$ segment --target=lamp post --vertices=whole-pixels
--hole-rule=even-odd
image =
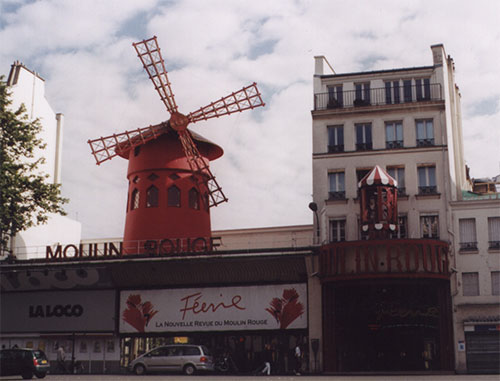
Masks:
[[[319,220],[317,210],[318,212],[318,207],[316,203],[315,202],[311,202],[308,206],[310,210],[314,212],[316,224],[316,243],[319,244],[320,242],[320,233]]]

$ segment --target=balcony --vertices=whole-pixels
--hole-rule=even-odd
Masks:
[[[392,149],[403,148],[403,141],[401,140],[394,140],[390,141],[386,141],[386,148],[388,149]]]
[[[500,250],[500,241],[489,241],[489,249],[498,250]]]
[[[430,84],[428,90],[421,92],[422,87],[414,85],[405,89],[403,87],[399,88],[400,96],[394,96],[394,88],[389,91],[385,88],[372,88],[366,91],[361,94],[355,90],[337,92],[335,93],[319,93],[314,95],[314,111],[325,110],[356,108],[360,108],[369,106],[392,105],[396,105],[420,102],[433,101],[439,101],[443,100],[441,92],[441,84],[435,84]]]
[[[475,251],[477,250],[477,242],[460,242],[460,252]]]
[[[425,147],[434,146],[434,140],[433,138],[429,138],[427,139],[417,139],[416,144],[417,142],[417,147]]]
[[[437,190],[437,186],[420,186],[418,187],[419,195],[434,195],[438,194]]]
[[[369,143],[356,143],[356,151],[359,151],[372,150],[372,142],[367,142]]]
[[[330,191],[328,200],[330,201],[341,200],[345,200],[345,191]]]
[[[328,153],[331,153],[344,152],[344,145],[342,144],[338,144],[340,145],[328,145]]]
[[[398,186],[397,191],[398,198],[399,197],[407,197],[408,195],[406,193],[406,187],[402,187]]]

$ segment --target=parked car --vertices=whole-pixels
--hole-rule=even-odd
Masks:
[[[182,345],[169,345],[158,347],[140,356],[131,362],[128,369],[138,375],[141,375],[150,372],[164,372],[169,371],[182,372],[187,375],[191,375],[199,371],[214,371],[214,363],[212,355],[206,347],[201,345],[194,345],[184,344]]]
[[[32,379],[34,374],[37,378],[44,378],[49,370],[50,366],[49,362],[44,352],[38,349],[16,348],[9,349],[4,349],[0,350],[0,376],[7,376],[20,375],[24,379]]]

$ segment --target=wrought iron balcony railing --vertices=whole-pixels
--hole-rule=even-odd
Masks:
[[[314,95],[314,110],[341,109],[347,108],[397,104],[401,104],[428,101],[442,101],[441,84],[435,83],[424,87],[415,85],[406,87],[402,86],[398,88],[376,88],[366,89],[362,92],[354,90],[320,93]]]
[[[403,148],[403,141],[401,140],[394,140],[390,141],[386,141],[386,148],[391,149],[399,148]]]
[[[344,146],[343,144],[340,144],[336,145],[328,145],[328,153],[344,152]]]
[[[422,147],[433,146],[434,144],[434,139],[432,138],[429,138],[425,139],[416,139],[417,147]]]
[[[489,249],[500,249],[500,241],[489,241]]]
[[[420,186],[418,187],[419,193],[419,195],[430,195],[437,194],[437,186]]]
[[[477,242],[460,242],[460,251],[472,251],[477,250]]]
[[[328,200],[345,200],[345,191],[330,191]]]

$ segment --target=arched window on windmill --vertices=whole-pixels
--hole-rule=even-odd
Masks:
[[[181,194],[180,190],[177,186],[173,185],[167,189],[167,205],[171,207],[180,207],[181,205]]]
[[[200,208],[200,206],[199,193],[196,188],[191,188],[188,195],[189,203],[189,208],[197,210],[201,209]]]
[[[146,207],[150,208],[153,207],[158,207],[158,202],[159,196],[158,198],[159,193],[158,189],[156,186],[152,185],[147,189],[146,198]]]
[[[139,190],[138,189],[134,189],[132,192],[132,194],[130,202],[130,210],[134,210],[139,208],[140,194]]]

